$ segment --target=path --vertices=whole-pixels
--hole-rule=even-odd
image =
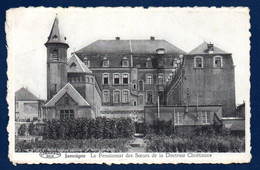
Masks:
[[[146,148],[147,144],[145,142],[144,144],[143,136],[136,135],[134,141],[130,144],[131,148],[127,151],[130,152],[146,152]]]

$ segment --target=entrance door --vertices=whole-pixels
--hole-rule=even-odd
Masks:
[[[142,128],[144,128],[144,124],[140,122],[135,122],[135,127],[136,133],[144,133],[144,129]]]

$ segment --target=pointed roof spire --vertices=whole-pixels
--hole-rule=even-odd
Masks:
[[[59,22],[57,14],[56,14],[52,28],[49,36],[48,39],[47,43],[62,43],[67,44],[66,42],[66,38],[60,33],[59,24]]]

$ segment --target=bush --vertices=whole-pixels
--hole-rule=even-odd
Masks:
[[[124,138],[128,138],[133,136],[134,132],[134,122],[129,118],[110,119],[103,117],[99,117],[95,119],[82,118],[78,119],[66,120],[55,120],[47,121],[45,126],[44,129],[43,135],[45,139],[107,139]]]
[[[147,151],[150,152],[244,152],[245,150],[245,141],[244,137],[234,136],[230,135],[226,136],[222,135],[207,135],[205,134],[201,136],[193,135],[189,136],[171,135],[173,136],[158,135],[146,135],[145,139],[147,143]]]
[[[27,129],[27,128],[25,124],[21,124],[21,125],[18,130],[18,135],[20,136],[24,136]]]
[[[124,138],[122,139],[86,139],[88,140],[82,139],[72,139],[66,140],[60,139],[56,140],[52,139],[48,139],[40,141],[37,141],[29,143],[28,142],[20,141],[21,142],[16,141],[15,150],[17,152],[32,152],[49,151],[70,152],[126,152],[128,149],[128,145],[129,139]]]

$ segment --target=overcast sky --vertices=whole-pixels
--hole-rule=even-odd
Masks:
[[[249,29],[249,10],[234,8],[230,9],[226,8],[222,9],[210,8],[157,8],[150,9],[134,8],[69,8],[65,9],[59,8],[41,8],[23,8],[10,10],[7,14],[7,22],[6,27],[7,31],[8,51],[8,64],[11,75],[12,83],[8,83],[10,88],[16,91],[22,87],[28,87],[29,90],[42,99],[46,99],[47,95],[46,68],[46,59],[47,55],[44,43],[47,41],[56,13],[58,14],[60,30],[67,38],[67,42],[70,47],[68,51],[68,58],[74,50],[78,50],[99,39],[114,39],[117,35],[124,39],[149,39],[150,36],[155,36],[156,39],[164,39],[183,50],[189,52],[204,41],[211,42],[216,46],[232,54],[235,66],[236,96],[237,105],[244,101],[249,101],[250,78],[249,65],[250,36]]]

